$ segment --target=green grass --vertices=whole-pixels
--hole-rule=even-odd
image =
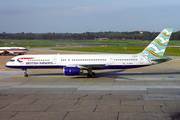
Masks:
[[[180,56],[180,47],[167,47],[165,53],[165,55],[170,56]]]
[[[170,40],[168,44],[169,45],[180,45],[180,40]]]
[[[57,48],[61,50],[78,51],[94,52],[111,53],[119,53],[130,54],[139,53],[147,46],[132,46],[128,45],[124,46],[118,45],[120,46],[114,45],[108,45],[109,44],[148,44],[152,41],[133,40],[110,40],[110,42],[95,40],[12,40],[0,39],[0,46],[19,47],[17,46],[25,47],[30,46],[30,48],[47,47],[59,47],[55,45],[66,46],[67,46],[68,43],[102,43],[107,45],[107,46],[98,46],[80,47],[62,48]],[[176,56],[180,56],[180,49],[178,48],[171,47],[169,50],[169,47],[168,47],[165,53],[165,55]],[[180,45],[180,40],[171,40],[168,45]],[[13,41],[15,43],[10,43]]]
[[[0,46],[2,46],[7,43],[3,42],[0,42]]]
[[[135,46],[126,46],[110,45],[102,45],[100,46],[93,46],[77,47],[61,48],[55,48],[52,50],[62,50],[75,51],[79,51],[92,52],[96,52],[111,53],[137,53],[143,50],[144,48],[144,46],[137,46],[139,47]]]
[[[110,42],[108,42],[105,40],[18,40],[4,39],[0,39],[0,41],[7,42],[13,41],[20,42],[34,42],[38,43],[36,42],[45,43],[50,43],[54,42],[61,43],[101,43],[110,44],[114,43],[116,44],[120,43],[125,44],[140,44],[138,43],[143,44],[152,42],[150,41],[134,40],[131,39],[131,40],[110,40]]]
[[[9,41],[7,42],[8,41],[4,42],[6,41],[0,42],[0,47],[6,46],[7,47],[29,47],[33,48],[42,47],[52,47],[63,46],[67,46],[65,45],[57,44],[53,42],[40,42],[26,41],[21,41],[17,40],[19,41],[14,41],[13,43]]]
[[[93,46],[79,47],[63,48],[55,48],[52,50],[61,50],[76,51],[94,52],[110,53],[114,53],[129,54],[133,54],[142,52],[144,50],[145,46],[122,46],[112,45],[109,45],[105,46]],[[165,55],[174,56],[180,56],[180,48],[178,47],[167,47],[165,54]]]
[[[145,41],[141,40],[135,40],[131,39],[123,40],[110,40],[110,42],[108,42],[104,40],[20,40],[4,39],[0,39],[0,41],[7,43],[9,43],[13,41],[16,42],[21,43],[34,44],[32,43],[37,44],[35,43],[43,44],[41,43],[47,44],[52,43],[52,44],[54,43],[55,45],[55,42],[60,44],[69,43],[96,43],[111,44],[148,44],[152,41],[150,40],[151,41],[143,40]],[[173,44],[178,45],[176,44],[180,45],[180,40],[170,40],[169,44]]]
[[[110,45],[103,45],[99,46],[92,46],[78,47],[62,48],[55,48],[52,50],[62,50],[75,51],[79,51],[92,52],[96,52],[111,53],[137,53],[143,50],[145,48],[142,46],[139,47],[135,46],[129,46],[123,47],[125,46]]]

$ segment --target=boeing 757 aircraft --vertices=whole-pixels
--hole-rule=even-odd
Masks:
[[[0,55],[3,54],[8,54],[19,55],[17,54],[22,55],[26,53],[27,51],[28,53],[28,49],[27,49],[23,47],[0,47]]]
[[[39,68],[43,69],[48,68],[62,68],[65,75],[78,75],[84,71],[82,70],[87,70],[88,72],[87,77],[95,77],[95,73],[91,71],[93,70],[100,69],[120,69],[133,68],[147,66],[156,64],[164,62],[171,60],[171,58],[164,56],[164,53],[171,35],[173,29],[167,28],[162,31],[141,53],[135,54],[65,54],[37,55],[24,55],[13,57],[10,61],[6,63],[6,67],[13,68],[18,68],[24,70],[24,76],[28,78],[27,69],[34,69]]]

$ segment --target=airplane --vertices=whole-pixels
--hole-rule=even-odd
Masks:
[[[28,77],[27,70],[28,69],[36,69],[59,68],[63,69],[64,74],[67,75],[78,75],[84,71],[82,70],[87,70],[87,77],[89,78],[94,77],[92,78],[96,77],[94,72],[92,72],[92,70],[103,69],[121,69],[134,68],[148,66],[153,65],[171,60],[173,60],[169,57],[163,55],[166,49],[168,43],[173,30],[174,29],[168,28],[166,28],[140,53],[136,54],[59,54],[37,55],[23,55],[14,57],[8,62],[7,62],[5,66],[9,68],[16,68],[24,70],[24,77]]]
[[[15,55],[22,55],[29,51],[29,50],[23,47],[0,47],[0,55],[10,54]]]

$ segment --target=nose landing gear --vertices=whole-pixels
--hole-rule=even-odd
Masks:
[[[27,70],[28,69],[21,69],[24,70],[24,77],[28,77]]]
[[[91,68],[86,71],[88,71],[87,76],[89,78],[95,78],[96,76],[94,72],[92,72],[92,68]]]

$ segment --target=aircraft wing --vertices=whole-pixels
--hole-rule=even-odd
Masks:
[[[68,67],[77,67],[81,69],[95,68],[106,66],[106,64],[69,64]]]

